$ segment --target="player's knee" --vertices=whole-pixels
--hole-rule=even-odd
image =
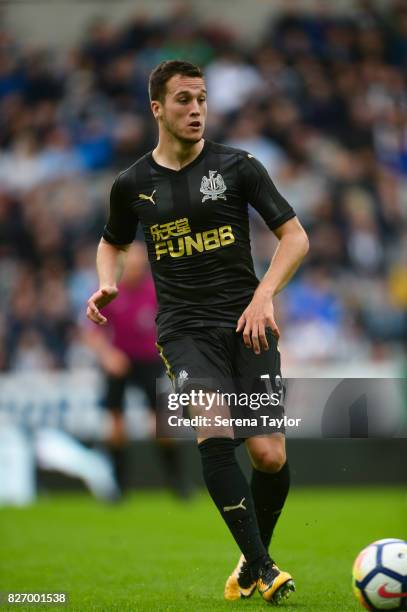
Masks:
[[[284,448],[279,448],[275,449],[268,449],[264,451],[259,452],[253,457],[252,457],[255,469],[259,471],[271,473],[276,473],[280,471],[286,462],[286,454]]]

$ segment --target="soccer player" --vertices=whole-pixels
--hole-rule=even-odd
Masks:
[[[266,375],[272,380],[280,376],[280,360],[277,344],[279,333],[273,310],[273,298],[291,278],[308,250],[308,239],[292,208],[279,193],[264,168],[250,153],[203,139],[207,109],[205,82],[201,69],[187,62],[175,60],[161,63],[151,73],[149,83],[151,109],[158,125],[159,137],[157,147],[117,176],[111,190],[109,218],[97,251],[96,263],[101,287],[88,299],[87,316],[101,326],[107,321],[100,310],[116,297],[123,256],[133,240],[139,223],[143,229],[156,288],[159,307],[157,319],[160,351],[170,369],[176,388],[184,389],[187,379],[239,379],[251,389],[252,381]],[[295,588],[290,573],[279,570],[268,552],[271,537],[289,490],[289,471],[286,459],[284,431],[280,430],[269,435],[247,437],[245,443],[253,465],[252,480],[248,485],[235,457],[235,447],[243,441],[231,435],[198,437],[204,479],[210,494],[242,553],[237,566],[226,582],[225,597],[230,600],[250,596],[256,587],[266,602],[278,603]],[[260,283],[255,276],[250,248],[248,202],[260,213],[279,241],[269,268]]]

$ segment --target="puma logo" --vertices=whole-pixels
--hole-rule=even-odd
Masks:
[[[155,189],[150,196],[149,196],[145,194],[141,193],[138,195],[139,199],[143,200],[147,200],[151,201],[154,205],[156,204],[153,198],[154,194],[156,193],[156,189]]]
[[[247,509],[245,505],[244,506],[245,498],[242,498],[242,499],[239,504],[232,506],[227,506],[223,507],[223,510],[226,512],[234,510],[241,508],[241,509],[245,510]]]

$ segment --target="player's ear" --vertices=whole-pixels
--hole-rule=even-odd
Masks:
[[[150,104],[151,106],[151,110],[155,119],[157,120],[161,117],[162,111],[161,103],[160,102],[156,100],[152,100]]]

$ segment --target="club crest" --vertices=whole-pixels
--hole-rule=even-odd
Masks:
[[[178,385],[181,390],[183,386],[188,379],[189,377],[188,373],[184,370],[181,370],[178,375],[177,380]]]
[[[205,195],[202,199],[202,203],[209,199],[213,201],[220,199],[226,200],[224,193],[227,189],[224,181],[222,175],[217,174],[218,170],[209,170],[209,177],[204,176],[201,181],[200,192]]]

